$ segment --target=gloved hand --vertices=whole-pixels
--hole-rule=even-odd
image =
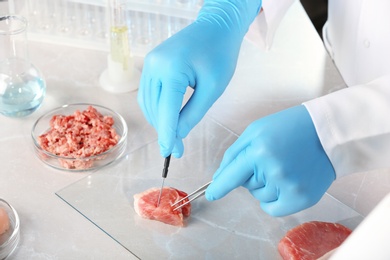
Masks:
[[[139,104],[148,122],[152,124],[157,131],[161,155],[165,157],[172,153],[176,157],[181,157],[183,153],[182,138],[186,137],[190,131],[203,117],[208,110],[224,91],[234,72],[242,40],[249,27],[261,8],[261,0],[205,0],[197,18],[194,22],[159,45],[145,57],[139,90],[138,99]],[[186,105],[182,108],[183,99],[188,86],[192,87],[194,91]]]
[[[260,201],[261,208],[271,216],[283,216],[295,213],[311,206],[318,202],[335,179],[335,171],[320,142],[309,113],[304,106],[300,105],[263,118],[252,123],[226,152],[219,168],[213,177],[213,181],[206,191],[206,199],[210,201],[220,199],[234,189],[240,186],[247,188],[254,197]]]

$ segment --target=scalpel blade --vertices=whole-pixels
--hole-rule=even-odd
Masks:
[[[164,185],[165,178],[163,178],[161,187],[157,203],[157,207],[159,207],[161,199],[163,189]]]

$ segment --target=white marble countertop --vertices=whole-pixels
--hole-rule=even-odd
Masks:
[[[43,105],[39,110],[27,118],[15,119],[0,116],[0,196],[9,202],[18,211],[21,221],[21,240],[11,259],[128,259],[135,258],[132,254],[58,197],[54,193],[85,177],[87,173],[75,173],[63,172],[49,168],[39,161],[34,155],[30,135],[31,128],[36,119],[46,111],[68,103],[85,102],[96,103],[110,107],[124,116],[130,129],[129,138],[129,147],[135,149],[156,139],[154,131],[145,121],[137,104],[136,99],[137,92],[122,94],[114,94],[106,92],[100,88],[98,78],[106,66],[106,52],[81,49],[58,45],[30,42],[30,60],[44,73],[47,83],[47,95]],[[288,12],[275,37],[273,48],[266,52],[258,49],[248,42],[244,42],[237,69],[230,85],[224,94],[207,114],[235,133],[240,134],[250,122],[263,116],[344,87],[342,79],[323,48],[322,43],[301,5],[298,1]],[[358,174],[336,181],[328,193],[364,215],[371,211],[376,204],[390,189],[390,175],[382,172]]]

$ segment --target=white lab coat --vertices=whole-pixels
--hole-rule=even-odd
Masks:
[[[325,46],[346,83],[350,87],[304,103],[312,118],[322,144],[335,170],[337,178],[354,173],[383,168],[390,168],[390,16],[388,12],[390,8],[390,1],[384,0],[329,0],[328,20],[323,30],[323,35]],[[263,0],[263,12],[256,18],[247,35],[248,38],[266,48],[270,47],[274,33],[285,13],[294,0]]]
[[[337,178],[353,173],[383,168],[390,169],[390,16],[388,12],[390,8],[390,0],[328,0],[328,20],[323,29],[324,44],[346,83],[348,88],[340,90],[304,103],[313,119],[318,135],[325,150],[336,171]],[[388,243],[390,236],[390,227],[389,223],[390,211],[390,193],[368,216],[342,245],[333,254],[330,259],[334,260],[355,259],[370,259],[385,260],[390,259],[390,250]],[[247,36],[253,41],[266,48],[270,47],[274,33],[285,12],[294,0],[263,0],[263,11],[255,20]]]

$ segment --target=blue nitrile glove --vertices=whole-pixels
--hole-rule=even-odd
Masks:
[[[164,158],[172,153],[176,157],[181,157],[183,153],[182,139],[187,136],[191,129],[200,121],[211,106],[221,95],[230,81],[235,69],[240,48],[243,39],[249,27],[261,8],[261,0],[205,0],[197,18],[194,22],[162,43],[154,49],[145,57],[143,70],[139,89],[138,102],[148,122],[152,124],[157,131],[161,154]],[[182,108],[183,98],[188,86],[195,90],[186,105]]]
[[[211,201],[221,198],[234,189],[240,186],[247,188],[255,198],[259,200],[261,208],[271,216],[283,216],[295,213],[311,206],[318,202],[335,179],[335,171],[320,142],[310,116],[306,108],[302,104],[258,120],[252,123],[226,152],[219,168],[214,175],[212,183],[206,191],[206,198]]]

